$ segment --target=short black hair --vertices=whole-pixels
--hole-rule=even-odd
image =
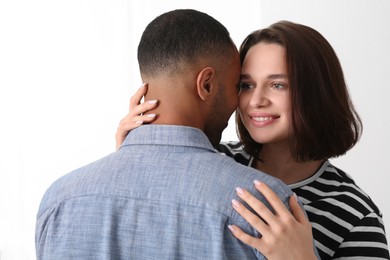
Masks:
[[[166,72],[170,73],[180,69],[182,65],[191,65],[203,58],[215,58],[219,62],[224,62],[225,58],[230,58],[230,54],[237,50],[230,36],[228,31],[222,24],[212,17],[205,13],[190,9],[178,9],[163,14],[155,18],[146,28],[141,38],[138,48],[138,60],[141,73],[148,75],[156,75],[162,72]]]

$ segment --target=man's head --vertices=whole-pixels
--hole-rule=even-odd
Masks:
[[[145,29],[138,47],[138,58],[140,70],[143,81],[149,84],[148,96],[160,100],[159,112],[160,118],[156,119],[156,123],[194,126],[203,130],[213,143],[218,142],[230,116],[237,106],[237,90],[236,86],[239,80],[240,68],[238,52],[225,27],[212,17],[199,11],[187,10],[176,10],[162,14],[153,20]]]

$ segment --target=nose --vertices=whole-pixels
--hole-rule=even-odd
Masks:
[[[254,108],[267,106],[269,104],[269,100],[267,96],[266,89],[261,87],[262,86],[257,86],[253,92],[249,102],[250,106]]]

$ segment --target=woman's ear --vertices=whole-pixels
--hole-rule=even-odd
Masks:
[[[210,67],[205,67],[205,68],[201,70],[198,74],[197,79],[197,92],[199,97],[204,101],[213,93],[214,89],[214,80],[215,72],[214,68]]]

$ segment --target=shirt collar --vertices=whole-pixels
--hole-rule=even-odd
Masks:
[[[195,147],[209,150],[213,152],[216,152],[215,148],[212,145],[207,137],[204,132],[197,128],[185,126],[167,125],[142,125],[135,129],[130,131],[126,138],[121,147],[132,145],[161,145],[180,146]]]

